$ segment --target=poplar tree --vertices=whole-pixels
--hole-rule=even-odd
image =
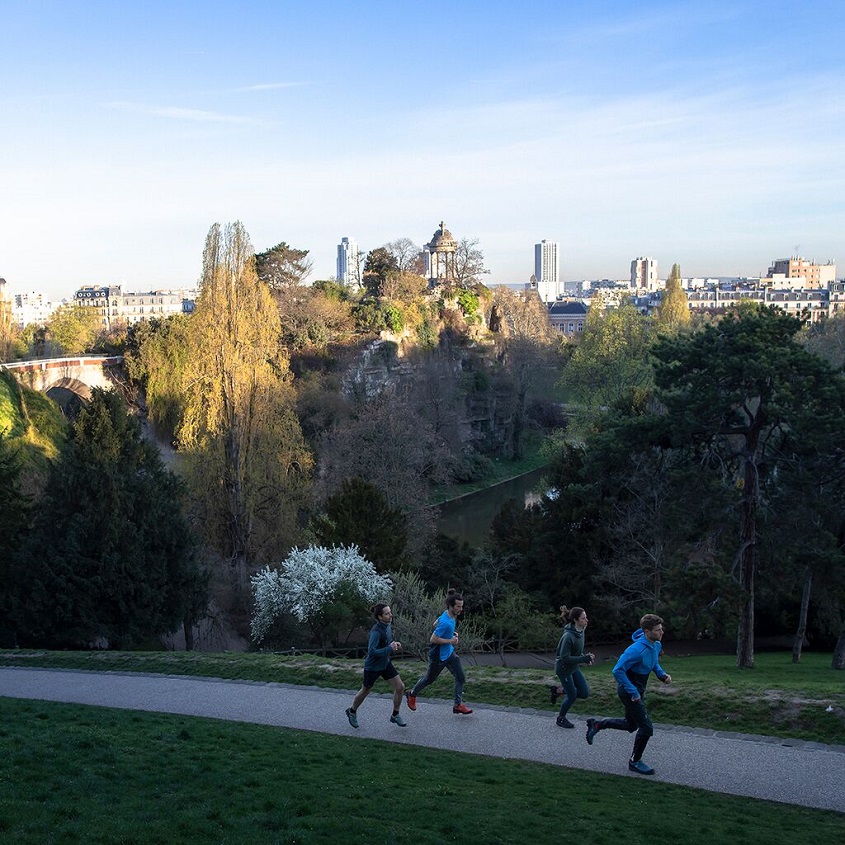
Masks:
[[[660,328],[673,333],[690,324],[690,312],[687,295],[681,286],[681,278],[680,265],[675,263],[667,281],[658,316],[658,324]]]
[[[295,411],[295,400],[287,353],[281,343],[280,315],[267,286],[257,277],[253,249],[242,223],[212,225],[206,238],[200,293],[190,327],[193,355],[185,369],[183,418],[178,434],[179,446],[186,451],[189,475],[200,521],[207,538],[232,566],[236,584],[246,596],[249,576],[259,562],[288,549],[297,540],[297,510],[305,501],[312,462]]]

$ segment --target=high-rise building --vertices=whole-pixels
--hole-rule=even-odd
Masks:
[[[630,283],[632,288],[637,289],[651,291],[657,290],[660,286],[658,282],[658,265],[657,260],[649,257],[639,257],[631,262],[631,268]]]
[[[547,302],[554,302],[561,294],[559,275],[558,242],[543,240],[535,246],[535,269],[534,274],[536,281],[537,291],[542,301]]]
[[[361,285],[361,271],[358,245],[353,238],[343,237],[337,248],[337,278],[339,282],[353,289],[357,290]]]

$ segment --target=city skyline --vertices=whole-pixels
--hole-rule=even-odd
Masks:
[[[205,234],[212,223],[242,220],[258,252],[282,241],[310,251],[315,279],[335,276],[339,238],[353,237],[363,253],[403,236],[422,246],[441,218],[456,238],[478,238],[493,285],[526,283],[532,274],[534,245],[541,237],[556,241],[564,257],[562,279],[626,278],[635,256],[652,255],[666,268],[680,262],[683,276],[760,276],[774,260],[796,254],[821,263],[842,257],[845,117],[840,94],[845,74],[837,58],[845,11],[837,4],[815,0],[800,5],[717,1],[705,6],[674,2],[571,4],[468,2],[443,10],[430,4],[373,2],[356,10],[334,1],[301,7],[265,2],[108,4],[101,2],[27,4],[0,0],[4,47],[0,94],[5,129],[0,141],[0,273],[11,291],[41,290],[57,299],[84,284],[122,284],[125,291],[190,286],[199,279]]]

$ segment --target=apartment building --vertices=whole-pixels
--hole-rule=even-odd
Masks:
[[[75,292],[74,301],[78,306],[97,309],[102,324],[109,328],[114,322],[122,321],[130,324],[163,318],[176,314],[189,313],[193,311],[197,291],[185,289],[148,291],[150,292],[123,293],[120,285],[115,286],[84,286]]]
[[[767,278],[775,280],[786,287],[795,288],[799,287],[817,289],[826,288],[835,281],[836,273],[836,264],[832,260],[822,265],[807,260],[799,256],[793,256],[788,258],[774,260],[767,273]]]
[[[631,263],[630,284],[631,288],[638,290],[655,291],[662,287],[663,285],[658,278],[658,264],[656,259],[649,257],[641,257],[634,259]]]

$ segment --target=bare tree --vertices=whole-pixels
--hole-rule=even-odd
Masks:
[[[502,286],[495,289],[491,323],[498,326],[499,356],[514,381],[514,399],[511,432],[513,457],[522,457],[524,448],[523,439],[528,393],[537,375],[550,364],[552,345],[556,335],[549,321],[547,308],[535,293],[522,295]]]
[[[458,243],[455,255],[454,280],[457,286],[463,288],[469,288],[481,282],[482,277],[490,272],[484,265],[484,253],[478,248],[479,238],[462,238]]]
[[[384,247],[395,257],[399,271],[414,273],[418,275],[423,275],[423,269],[421,255],[421,248],[410,239],[406,237],[403,237],[385,244]]]
[[[320,493],[324,497],[338,490],[345,479],[358,477],[379,488],[392,508],[401,508],[409,517],[409,550],[416,554],[428,541],[435,528],[435,520],[428,508],[430,484],[445,480],[451,456],[444,442],[403,397],[383,395],[361,407],[355,417],[339,423],[323,437],[320,449]]]

